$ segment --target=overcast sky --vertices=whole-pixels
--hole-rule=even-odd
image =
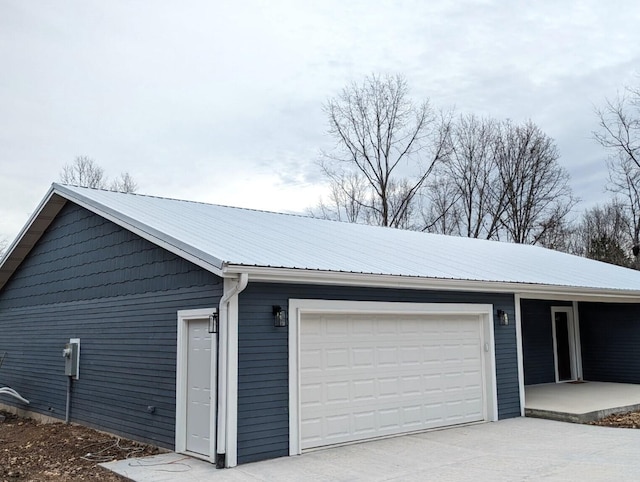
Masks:
[[[321,105],[348,83],[372,73],[405,74],[414,99],[429,99],[434,107],[521,121],[530,119],[556,140],[562,165],[570,171],[574,193],[584,200],[579,209],[605,200],[606,155],[591,137],[597,123],[592,109],[625,85],[640,83],[640,1],[422,1],[279,1],[130,1],[0,0],[0,237],[14,238],[65,165],[81,154],[94,158],[112,178],[127,170],[138,183],[141,193],[280,211],[300,211],[316,203],[324,188],[315,162],[322,147],[331,146]]]

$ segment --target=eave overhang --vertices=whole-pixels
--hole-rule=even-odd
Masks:
[[[241,273],[247,273],[252,282],[258,281],[271,283],[316,284],[374,287],[396,289],[433,290],[518,294],[519,298],[601,302],[636,303],[640,302],[640,291],[568,286],[547,285],[526,283],[491,281],[464,280],[391,275],[325,271],[270,267],[249,266],[233,264],[226,264],[223,268],[224,275],[236,276]]]

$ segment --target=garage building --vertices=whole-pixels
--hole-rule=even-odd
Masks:
[[[1,395],[0,407],[71,421],[193,455],[225,467],[335,445],[467,423],[487,422],[523,415],[525,385],[583,380],[640,382],[640,309],[640,272],[536,247],[421,233],[162,198],[53,184],[0,264],[0,355],[6,353],[0,380],[30,401],[29,405]],[[62,349],[72,341],[79,347],[78,372],[72,378],[69,398]]]

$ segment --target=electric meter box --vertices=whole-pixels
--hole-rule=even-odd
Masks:
[[[65,375],[70,376],[76,378],[78,377],[79,347],[79,343],[75,342],[66,343],[63,351],[63,355],[65,360]]]

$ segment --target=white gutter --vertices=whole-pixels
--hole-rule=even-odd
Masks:
[[[552,285],[496,281],[484,281],[402,276],[398,275],[356,273],[299,269],[233,265],[228,265],[222,269],[226,275],[230,275],[242,272],[250,275],[253,281],[289,283],[306,283],[351,286],[361,286],[403,289],[440,290],[448,290],[477,292],[519,294],[522,298],[539,299],[638,303],[640,299],[640,290],[631,290],[591,287]]]
[[[229,431],[234,431],[238,428],[230,426],[229,411],[237,415],[237,409],[230,410],[229,405],[237,402],[237,309],[234,314],[235,325],[231,326],[229,305],[234,302],[237,307],[237,295],[246,288],[248,282],[248,273],[240,273],[238,280],[231,287],[227,288],[231,280],[225,279],[224,293],[219,303],[219,322],[218,387],[217,440],[216,446],[217,456],[216,465],[224,467],[236,466],[236,447],[228,447],[229,438],[236,440],[236,436],[230,437]]]

